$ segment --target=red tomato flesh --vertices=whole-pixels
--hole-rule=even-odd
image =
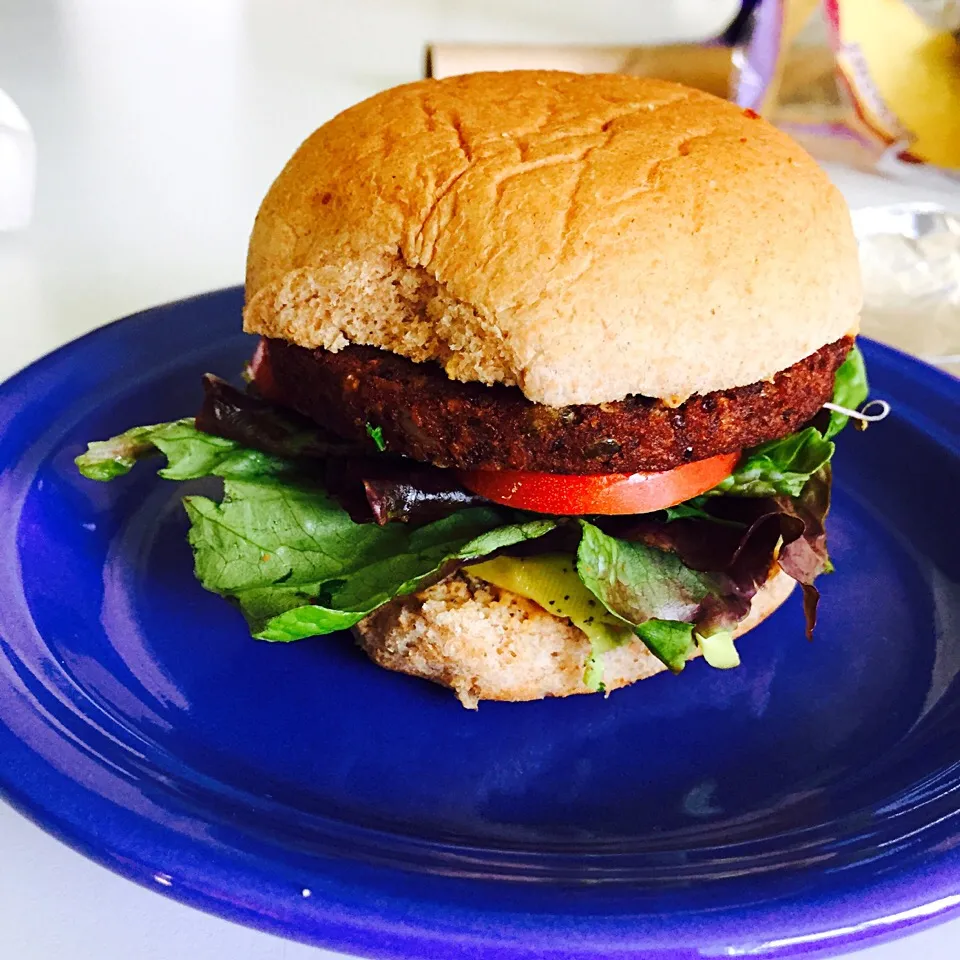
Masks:
[[[581,515],[592,514],[615,515],[649,513],[679,504],[714,487],[732,472],[741,456],[738,452],[692,462],[666,471],[624,474],[569,475],[524,471],[460,471],[457,476],[467,489],[494,502],[529,511],[559,515]]]
[[[247,367],[247,375],[256,387],[260,395],[265,399],[277,402],[281,401],[280,392],[277,388],[266,350],[265,340],[261,338]]]

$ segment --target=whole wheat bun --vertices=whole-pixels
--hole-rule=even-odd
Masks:
[[[519,71],[424,80],[385,91],[341,113],[314,133],[289,161],[262,203],[249,245],[245,330],[335,352],[350,343],[378,346],[416,361],[438,360],[452,379],[517,385],[531,401],[554,406],[615,401],[634,393],[678,403],[688,396],[764,380],[857,328],[861,297],[857,251],[846,204],[820,168],[793,140],[753,114],[708,94],[664,81],[628,76]]]
[[[593,692],[583,684],[583,672],[591,646],[585,634],[567,621],[554,616],[534,602],[462,572],[418,594],[394,600],[361,621],[353,630],[362,648],[380,666],[450,686],[465,707],[476,708],[479,700],[523,701]],[[608,691],[645,679],[667,669],[638,639],[609,651],[604,658],[604,683]],[[797,583],[779,570],[756,593],[747,616],[733,634],[738,637],[752,629],[784,603]]]

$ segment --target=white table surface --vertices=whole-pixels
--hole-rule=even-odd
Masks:
[[[726,22],[736,0],[658,0],[650,3],[604,0],[290,0],[0,0],[0,87],[13,96],[33,125],[38,145],[38,192],[34,224],[27,231],[0,235],[0,378],[94,326],[150,305],[241,281],[248,230],[263,191],[301,139],[336,111],[377,90],[421,75],[423,44],[429,40],[618,42],[692,39],[712,34]],[[0,803],[0,959],[5,960],[223,960],[303,960],[335,955],[287,942],[202,914],[120,879],[53,840],[9,808]],[[859,953],[867,960],[955,960],[960,954],[960,921]],[[848,172],[832,171],[853,205],[939,197]]]

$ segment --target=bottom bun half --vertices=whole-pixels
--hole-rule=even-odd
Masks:
[[[390,602],[360,622],[354,630],[362,648],[379,666],[424,678],[451,688],[465,707],[475,708],[480,700],[523,701],[593,692],[582,681],[590,644],[585,634],[567,621],[554,616],[532,601],[461,572],[419,593]],[[665,671],[665,666],[637,639],[606,653],[603,662],[605,688],[609,691]],[[784,603],[796,585],[793,579],[778,571],[756,593],[748,615],[736,628],[735,637],[752,629]]]

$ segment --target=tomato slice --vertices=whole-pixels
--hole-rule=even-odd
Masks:
[[[266,348],[266,340],[261,337],[254,352],[253,356],[247,366],[246,374],[249,379],[256,387],[260,395],[265,399],[276,402],[280,401],[280,392],[276,385]]]
[[[603,514],[608,515],[649,513],[678,504],[709,490],[730,474],[737,464],[740,453],[730,453],[692,462],[666,471],[623,474],[572,475],[525,471],[460,471],[457,476],[466,488],[494,502],[529,511],[561,515]]]

